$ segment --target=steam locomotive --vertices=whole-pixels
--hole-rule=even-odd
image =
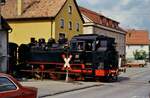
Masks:
[[[119,73],[118,60],[118,53],[115,48],[116,43],[114,38],[112,38],[100,35],[94,34],[88,34],[84,35],[78,35],[73,37],[69,43],[68,44],[66,39],[60,39],[56,44],[55,40],[51,39],[46,43],[44,39],[40,39],[38,43],[34,38],[31,39],[31,43],[27,44],[22,44],[18,49],[18,61],[20,69],[19,69],[22,73],[23,74],[30,76],[30,75],[34,76],[38,73],[39,77],[45,78],[60,79],[65,78],[66,72],[67,71],[70,78],[77,80],[85,80],[90,78],[95,79],[105,78],[107,80],[117,80],[118,78]]]

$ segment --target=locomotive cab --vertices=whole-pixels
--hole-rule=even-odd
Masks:
[[[113,76],[117,76],[118,62],[118,54],[115,48],[115,40],[116,39],[107,37],[94,34],[91,34],[87,35],[82,35],[76,36],[71,40],[71,44],[70,47],[72,55],[73,55],[72,62],[73,63],[83,64],[84,66],[83,72],[85,72],[84,75],[88,77],[103,77],[113,75]]]

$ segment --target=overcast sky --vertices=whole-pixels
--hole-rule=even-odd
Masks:
[[[119,22],[120,22],[120,26],[123,27],[127,28],[142,29],[148,30],[150,33],[150,0],[77,0],[79,6],[85,7],[89,9],[93,10],[97,12],[101,12],[103,15],[113,19]]]

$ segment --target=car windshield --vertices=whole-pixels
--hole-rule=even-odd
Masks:
[[[0,77],[0,92],[8,91],[12,90],[16,90],[17,88],[14,83],[9,80],[8,78],[4,77]]]

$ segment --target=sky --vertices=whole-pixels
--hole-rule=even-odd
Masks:
[[[89,9],[95,11],[99,13],[102,13],[103,15],[108,17],[119,22],[120,22],[120,26],[126,29],[126,28],[135,29],[142,29],[146,30],[150,32],[150,0],[77,0],[78,5]]]

